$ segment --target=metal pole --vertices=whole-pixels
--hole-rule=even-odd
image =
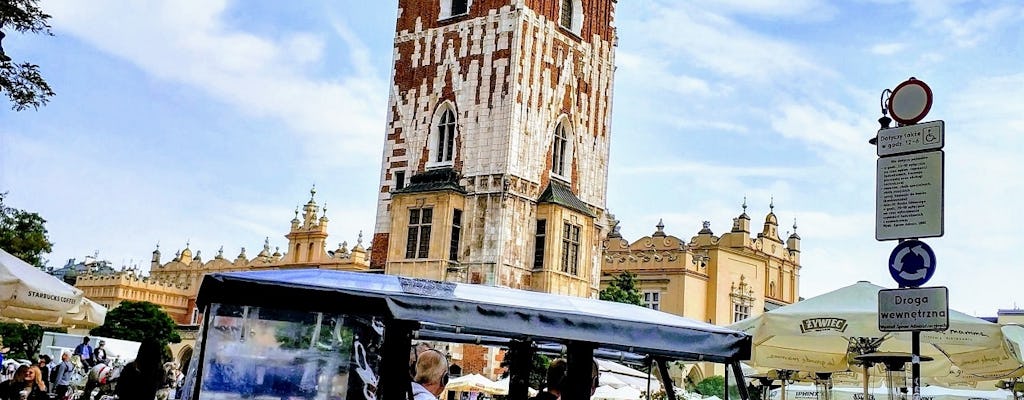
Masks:
[[[911,369],[912,375],[912,400],[921,400],[920,389],[920,331],[912,331],[912,365]]]

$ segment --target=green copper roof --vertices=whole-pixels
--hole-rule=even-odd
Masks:
[[[570,188],[565,184],[555,181],[551,181],[548,186],[538,199],[538,203],[551,203],[561,205],[580,212],[591,217],[597,217],[588,205],[573,194]]]
[[[441,168],[443,169],[428,170],[410,177],[410,184],[403,189],[395,190],[394,193],[406,193],[425,192],[447,190],[452,190],[461,193],[466,193],[465,189],[459,185],[459,178],[457,173],[451,168]]]

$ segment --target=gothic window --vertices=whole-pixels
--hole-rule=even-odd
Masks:
[[[433,138],[434,145],[433,152],[433,162],[440,164],[449,164],[453,161],[454,155],[454,146],[456,126],[456,119],[455,114],[451,107],[445,107],[441,113],[437,124],[435,134]]]
[[[555,127],[555,132],[552,155],[552,172],[561,176],[565,176],[566,157],[568,144],[568,137],[564,123],[560,123]]]
[[[573,0],[561,0],[560,25],[567,29],[573,29]]]
[[[427,258],[429,253],[429,247],[432,219],[432,208],[422,208],[420,209],[410,209],[406,251],[406,258]]]
[[[656,310],[660,310],[660,292],[656,291],[644,291],[644,306],[651,309]]]
[[[450,250],[449,259],[452,261],[458,261],[459,248],[460,242],[461,224],[462,210],[455,209],[453,213],[453,218],[452,222]]]
[[[544,262],[544,258],[546,234],[546,220],[538,220],[536,227],[534,260],[533,265],[534,269],[539,269],[543,267]]]
[[[580,226],[571,224],[566,221],[563,226],[561,268],[562,272],[574,275],[578,275],[579,259],[580,233]]]

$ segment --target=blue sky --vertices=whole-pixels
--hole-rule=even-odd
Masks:
[[[689,239],[707,219],[715,233],[727,232],[745,196],[758,229],[773,196],[783,233],[797,220],[803,243],[802,296],[809,297],[864,279],[893,288],[885,265],[894,243],[874,241],[874,148],[866,143],[877,129],[879,94],[913,75],[929,84],[936,95],[928,120],[946,120],[945,237],[926,240],[936,251],[939,267],[929,284],[949,286],[951,307],[980,316],[1024,302],[1020,281],[1024,185],[1013,171],[1024,141],[1024,5],[1002,1],[619,0],[616,12],[618,30],[608,202],[628,240],[650,234],[661,217],[669,234]],[[11,205],[43,214],[55,245],[49,263],[58,266],[98,250],[102,259],[145,265],[158,241],[166,261],[188,241],[208,259],[223,245],[229,258],[243,247],[258,249],[269,235],[272,246],[283,246],[293,208],[307,200],[309,187],[316,183],[318,202],[327,202],[331,243],[372,236],[397,1],[309,1],[300,4],[269,1],[105,1],[43,0],[42,7],[53,15],[54,37],[9,35],[3,46],[13,58],[38,63],[57,95],[47,107],[27,112],[0,111],[0,190],[9,191]]]

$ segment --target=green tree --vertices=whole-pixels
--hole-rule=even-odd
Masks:
[[[104,325],[91,330],[90,333],[94,335],[140,342],[147,338],[155,339],[161,343],[179,343],[181,339],[176,330],[176,325],[169,315],[156,304],[149,302],[125,301],[107,313]]]
[[[3,339],[3,347],[8,347],[11,349],[6,353],[5,357],[9,359],[26,359],[34,361],[39,354],[38,352],[44,331],[66,332],[65,328],[43,328],[38,325],[25,325],[17,323],[0,323],[0,335]]]
[[[0,248],[25,261],[39,268],[45,267],[46,261],[41,255],[51,252],[53,243],[48,238],[44,219],[37,214],[7,206],[4,202],[7,193],[0,193]]]
[[[534,388],[542,388],[546,386],[546,375],[547,369],[550,359],[546,356],[534,353],[532,359],[529,377],[529,387]],[[511,366],[515,358],[519,357],[519,352],[515,351],[515,347],[510,347],[506,352],[500,364],[505,370],[500,377],[504,378],[510,375]]]
[[[725,387],[725,378],[722,376],[716,375],[704,379],[695,385],[695,391],[704,396],[716,396],[719,398],[724,398],[726,388]],[[735,382],[732,382],[729,387],[729,394],[730,398],[739,398],[739,388],[735,386]]]
[[[0,92],[4,92],[12,104],[12,108],[17,111],[21,111],[31,107],[35,109],[47,103],[50,97],[56,95],[39,72],[39,66],[28,62],[17,63],[2,49],[2,41],[5,36],[4,30],[9,29],[21,33],[43,34],[52,36],[51,27],[47,21],[52,17],[44,12],[37,6],[38,0],[0,0]]]
[[[724,398],[725,388],[725,381],[723,376],[716,375],[704,379],[698,383],[695,388],[696,392],[706,397],[709,396],[716,396],[719,398]]]
[[[627,270],[615,277],[614,281],[606,288],[600,291],[599,298],[603,300],[644,306],[643,297],[637,285],[636,279],[636,275],[628,271]]]

